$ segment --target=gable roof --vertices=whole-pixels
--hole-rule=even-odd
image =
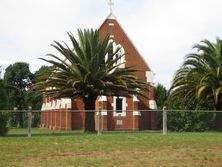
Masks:
[[[120,28],[120,33],[124,33],[123,34],[128,42],[130,43],[134,50],[137,54],[143,61],[145,64],[147,68],[146,72],[147,71],[151,71],[151,70],[148,64],[135,46],[132,41],[124,30],[120,24],[117,20],[113,13],[110,13],[99,28],[100,31],[107,23],[113,23],[117,24]],[[114,40],[115,42],[115,38],[114,36]]]

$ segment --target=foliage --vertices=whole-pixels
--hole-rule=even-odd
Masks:
[[[0,110],[7,109],[8,108],[9,98],[8,100],[7,90],[6,86],[3,80],[0,79]]]
[[[8,66],[5,71],[4,78],[4,80],[8,87],[9,101],[10,99],[9,109],[14,109],[12,108],[16,107],[20,110],[23,109],[27,109],[28,106],[26,104],[25,98],[27,90],[32,83],[33,74],[30,72],[28,64],[23,62],[17,62],[12,65]]]
[[[161,110],[162,110],[165,105],[166,107],[167,99],[167,90],[162,84],[158,83],[158,85],[156,87],[155,95],[155,99],[157,104],[157,108]],[[162,129],[162,112],[158,112],[157,115],[157,123],[158,129]]]
[[[167,100],[168,93],[167,95],[167,89],[161,84],[159,82],[156,88],[156,93],[155,95],[156,101],[158,108],[158,109],[162,109],[164,105],[165,107]]]
[[[200,104],[196,105],[196,101],[190,102],[191,103],[185,105],[181,105],[181,103],[186,104],[182,102],[183,98],[179,96],[173,100],[168,100],[167,108],[170,110],[174,110],[169,112],[168,113],[168,129],[172,131],[205,131],[214,129],[215,113],[209,112],[206,111],[211,109],[210,104],[202,103],[198,103]],[[205,110],[206,112],[198,112],[198,110]],[[197,112],[192,111],[197,109]],[[176,111],[178,110],[183,110],[181,111]]]
[[[40,77],[40,74],[45,73],[49,73],[49,71],[52,71],[53,67],[43,66],[37,71],[33,74],[30,72],[28,63],[21,62],[17,62],[7,67],[4,77],[4,80],[0,80],[0,110],[2,109],[6,109],[13,110],[15,106],[18,110],[27,110],[28,106],[32,106],[33,111],[34,110],[40,110],[42,105],[42,94],[41,96],[37,96],[32,93],[28,92],[28,90],[31,85],[31,84],[36,83],[43,80],[44,79]],[[13,112],[15,113],[9,113],[8,116],[9,122],[8,122],[10,127],[27,127],[27,113],[19,113]],[[40,122],[40,113],[33,113],[32,126],[33,127],[38,127]]]
[[[8,118],[8,114],[0,112],[0,136],[5,136],[7,134],[8,130],[7,124]]]
[[[157,104],[159,109],[162,109],[163,106],[167,106],[167,110],[174,110],[167,113],[168,127],[169,131],[204,131],[213,129],[214,125],[215,117],[215,113],[204,112],[192,112],[189,110],[208,110],[212,108],[212,105],[204,103],[198,103],[198,105],[196,105],[196,101],[195,101],[188,103],[183,102],[183,96],[176,95],[178,96],[176,97],[167,99],[167,92],[166,88],[162,85],[158,83],[156,90],[156,98]],[[158,112],[158,128],[162,130],[162,112]],[[183,110],[184,111],[179,111],[179,110]]]
[[[0,110],[2,110],[7,109],[8,105],[8,99],[7,94],[6,87],[3,81],[3,80],[0,79]],[[0,136],[2,136],[6,135],[8,130],[7,126],[8,118],[7,114],[3,113],[0,112]]]
[[[178,96],[183,97],[181,100],[185,102],[184,106],[195,101],[197,105],[201,103],[208,103],[212,104],[213,109],[222,110],[222,42],[218,37],[215,44],[207,40],[201,41],[201,43],[194,46],[194,48],[197,49],[197,53],[193,53],[188,55],[186,59],[181,68],[177,71],[172,84],[170,91],[170,98],[174,98]],[[216,127],[218,130],[222,130],[222,113],[216,113]]]
[[[38,96],[34,95],[32,91],[32,93],[28,92],[28,90],[31,85],[31,84],[36,83],[45,79],[46,78],[42,78],[40,74],[45,73],[45,74],[51,72],[55,68],[48,66],[43,66],[37,71],[33,74],[30,72],[28,64],[23,62],[17,62],[7,67],[4,77],[4,80],[0,80],[0,110],[5,109],[13,110],[15,106],[18,110],[27,110],[28,106],[32,106],[33,111],[34,110],[40,110],[42,105],[42,95]],[[8,116],[9,121],[8,122],[10,127],[27,127],[27,113],[19,113],[13,112],[15,113],[9,113]],[[33,113],[32,126],[33,127],[38,127],[40,122],[40,113]]]
[[[185,112],[180,111],[176,111],[168,112],[168,129],[171,131],[179,131],[196,132],[212,130],[214,126],[215,115],[214,113],[190,112],[189,110]]]
[[[60,52],[63,57],[61,60],[59,56],[48,54],[54,60],[50,60],[42,58],[42,60],[50,63],[55,66],[56,70],[53,71],[46,81],[37,83],[34,88],[39,89],[40,91],[53,98],[72,97],[81,97],[85,105],[85,110],[95,110],[95,101],[99,95],[112,96],[127,96],[135,94],[136,95],[142,95],[142,91],[147,89],[148,84],[140,80],[139,81],[135,75],[131,74],[137,71],[131,68],[133,67],[118,68],[121,64],[117,63],[123,55],[117,55],[120,49],[119,48],[111,54],[110,52],[112,45],[108,36],[103,39],[100,38],[98,30],[78,30],[79,43],[71,33],[67,33],[72,43],[72,49],[66,43],[64,47],[58,42],[52,45],[56,50]],[[95,129],[94,112],[86,112],[85,123],[85,131],[94,131]],[[50,87],[54,89],[45,91],[45,87]],[[109,59],[105,56],[109,54]]]
[[[4,77],[4,81],[6,84],[8,89],[7,89],[9,101],[9,105],[8,109],[12,110],[15,106],[18,110],[28,109],[27,96],[27,91],[30,86],[32,83],[33,74],[30,72],[28,64],[23,62],[17,62],[12,65],[8,66],[5,71]],[[10,113],[9,118],[9,122],[11,126],[16,126],[23,127],[24,123],[24,118],[23,113]]]
[[[44,66],[44,65],[40,67],[39,70],[37,70],[34,74],[33,78],[32,83],[36,83],[44,81],[50,76],[55,69],[55,67],[53,66]]]

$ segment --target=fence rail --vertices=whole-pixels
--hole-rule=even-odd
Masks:
[[[39,113],[44,112],[54,112],[62,110],[65,110],[71,112],[97,112],[100,110],[78,110],[62,109],[53,109],[51,110],[0,110],[0,112],[16,113],[20,112],[25,113],[32,112],[36,113],[41,112]],[[222,111],[212,110],[181,110],[169,109],[165,110],[161,109],[156,110],[156,109],[154,110],[138,110],[136,111],[145,112],[164,112],[162,111],[171,112],[196,112],[194,113],[200,112],[207,113],[214,112],[212,113],[222,112]],[[118,111],[127,112],[132,112],[136,110],[115,110],[115,112],[120,112]],[[104,110],[104,109],[101,111],[114,112],[114,110]]]
[[[160,113],[158,117],[160,126],[164,135],[167,134],[168,127],[172,126],[172,122],[171,120],[173,116],[176,121],[176,119],[180,120],[181,115],[173,115],[172,117],[172,114],[184,114],[185,116],[184,115],[183,120],[190,115],[186,116],[186,114],[190,114],[191,119],[195,119],[193,120],[187,121],[189,122],[184,126],[188,126],[187,124],[189,123],[191,124],[190,126],[195,126],[193,125],[197,119],[192,117],[195,117],[195,112],[196,114],[201,113],[203,113],[203,115],[208,113],[211,114],[215,114],[209,118],[207,118],[207,116],[198,116],[203,120],[200,125],[197,126],[203,126],[203,122],[204,123],[208,121],[211,121],[211,123],[216,120],[216,117],[217,113],[222,113],[222,111],[208,110],[180,110],[170,109],[162,108],[164,109],[148,110],[137,110],[140,112],[156,112]],[[118,111],[110,110],[100,110],[102,109],[96,110],[75,110],[65,109],[47,110],[43,111],[39,110],[33,110],[30,108],[27,110],[0,110],[0,113],[11,113],[12,115],[18,113],[16,114],[22,113],[21,115],[26,118],[28,130],[28,136],[31,137],[32,131],[31,133],[33,117],[36,112],[39,117],[40,117],[40,113],[49,112],[66,111],[75,113],[76,112],[96,112],[98,129],[97,128],[98,134],[99,135],[103,134],[102,133],[101,125],[102,119],[102,115],[104,111],[108,113],[109,112],[133,112],[136,110],[116,110]],[[174,126],[181,126],[180,123],[176,123],[178,124]],[[212,118],[212,120],[209,119]]]

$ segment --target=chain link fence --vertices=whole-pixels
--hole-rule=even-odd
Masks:
[[[104,121],[107,125],[107,121],[114,121],[115,126],[119,127],[127,121],[127,119],[133,120],[132,130],[144,130],[141,123],[143,119],[144,120],[143,124],[148,124],[143,117],[147,117],[152,116],[152,119],[147,119],[150,125],[153,122],[156,126],[152,129],[167,135],[167,131],[174,131],[178,132],[185,131],[189,132],[212,131],[218,130],[216,124],[218,113],[222,113],[221,111],[198,110],[166,110],[166,107],[162,110],[146,110],[134,111],[130,110],[124,111],[110,111],[98,110],[94,111],[76,110],[52,111],[47,111],[33,110],[30,108],[27,110],[4,110],[0,111],[0,116],[4,115],[7,122],[7,126],[11,132],[13,132],[16,137],[16,130],[23,132],[23,136],[25,135],[31,137],[33,128],[36,133],[40,133],[45,129],[47,133],[65,132],[70,133],[70,130],[73,130],[73,126],[70,124],[69,120],[80,121],[80,119],[84,119],[81,114],[75,117],[77,113],[82,113],[83,115],[87,112],[95,112],[95,120],[96,130],[100,136],[104,131],[110,131],[109,127],[104,127]],[[58,121],[58,113],[60,116],[59,124],[63,127],[69,127],[67,128],[56,128],[56,126],[52,126]],[[0,126],[3,125],[2,119],[0,119]],[[110,117],[114,117],[115,114],[115,119],[110,120]],[[150,127],[149,128],[145,128],[147,131]],[[79,129],[83,129],[80,126]],[[82,124],[85,122],[83,120]],[[137,127],[135,129],[133,127]]]

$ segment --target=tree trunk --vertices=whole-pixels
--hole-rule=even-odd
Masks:
[[[216,130],[221,131],[222,131],[222,112],[216,112],[216,116],[215,125]],[[216,104],[216,111],[222,111],[222,103],[221,102],[218,102],[217,106]]]
[[[90,95],[90,96],[83,98],[83,100],[85,107],[85,127],[84,131],[87,132],[95,132],[95,116],[94,118],[95,112],[95,103],[97,98],[98,97],[94,95]]]

